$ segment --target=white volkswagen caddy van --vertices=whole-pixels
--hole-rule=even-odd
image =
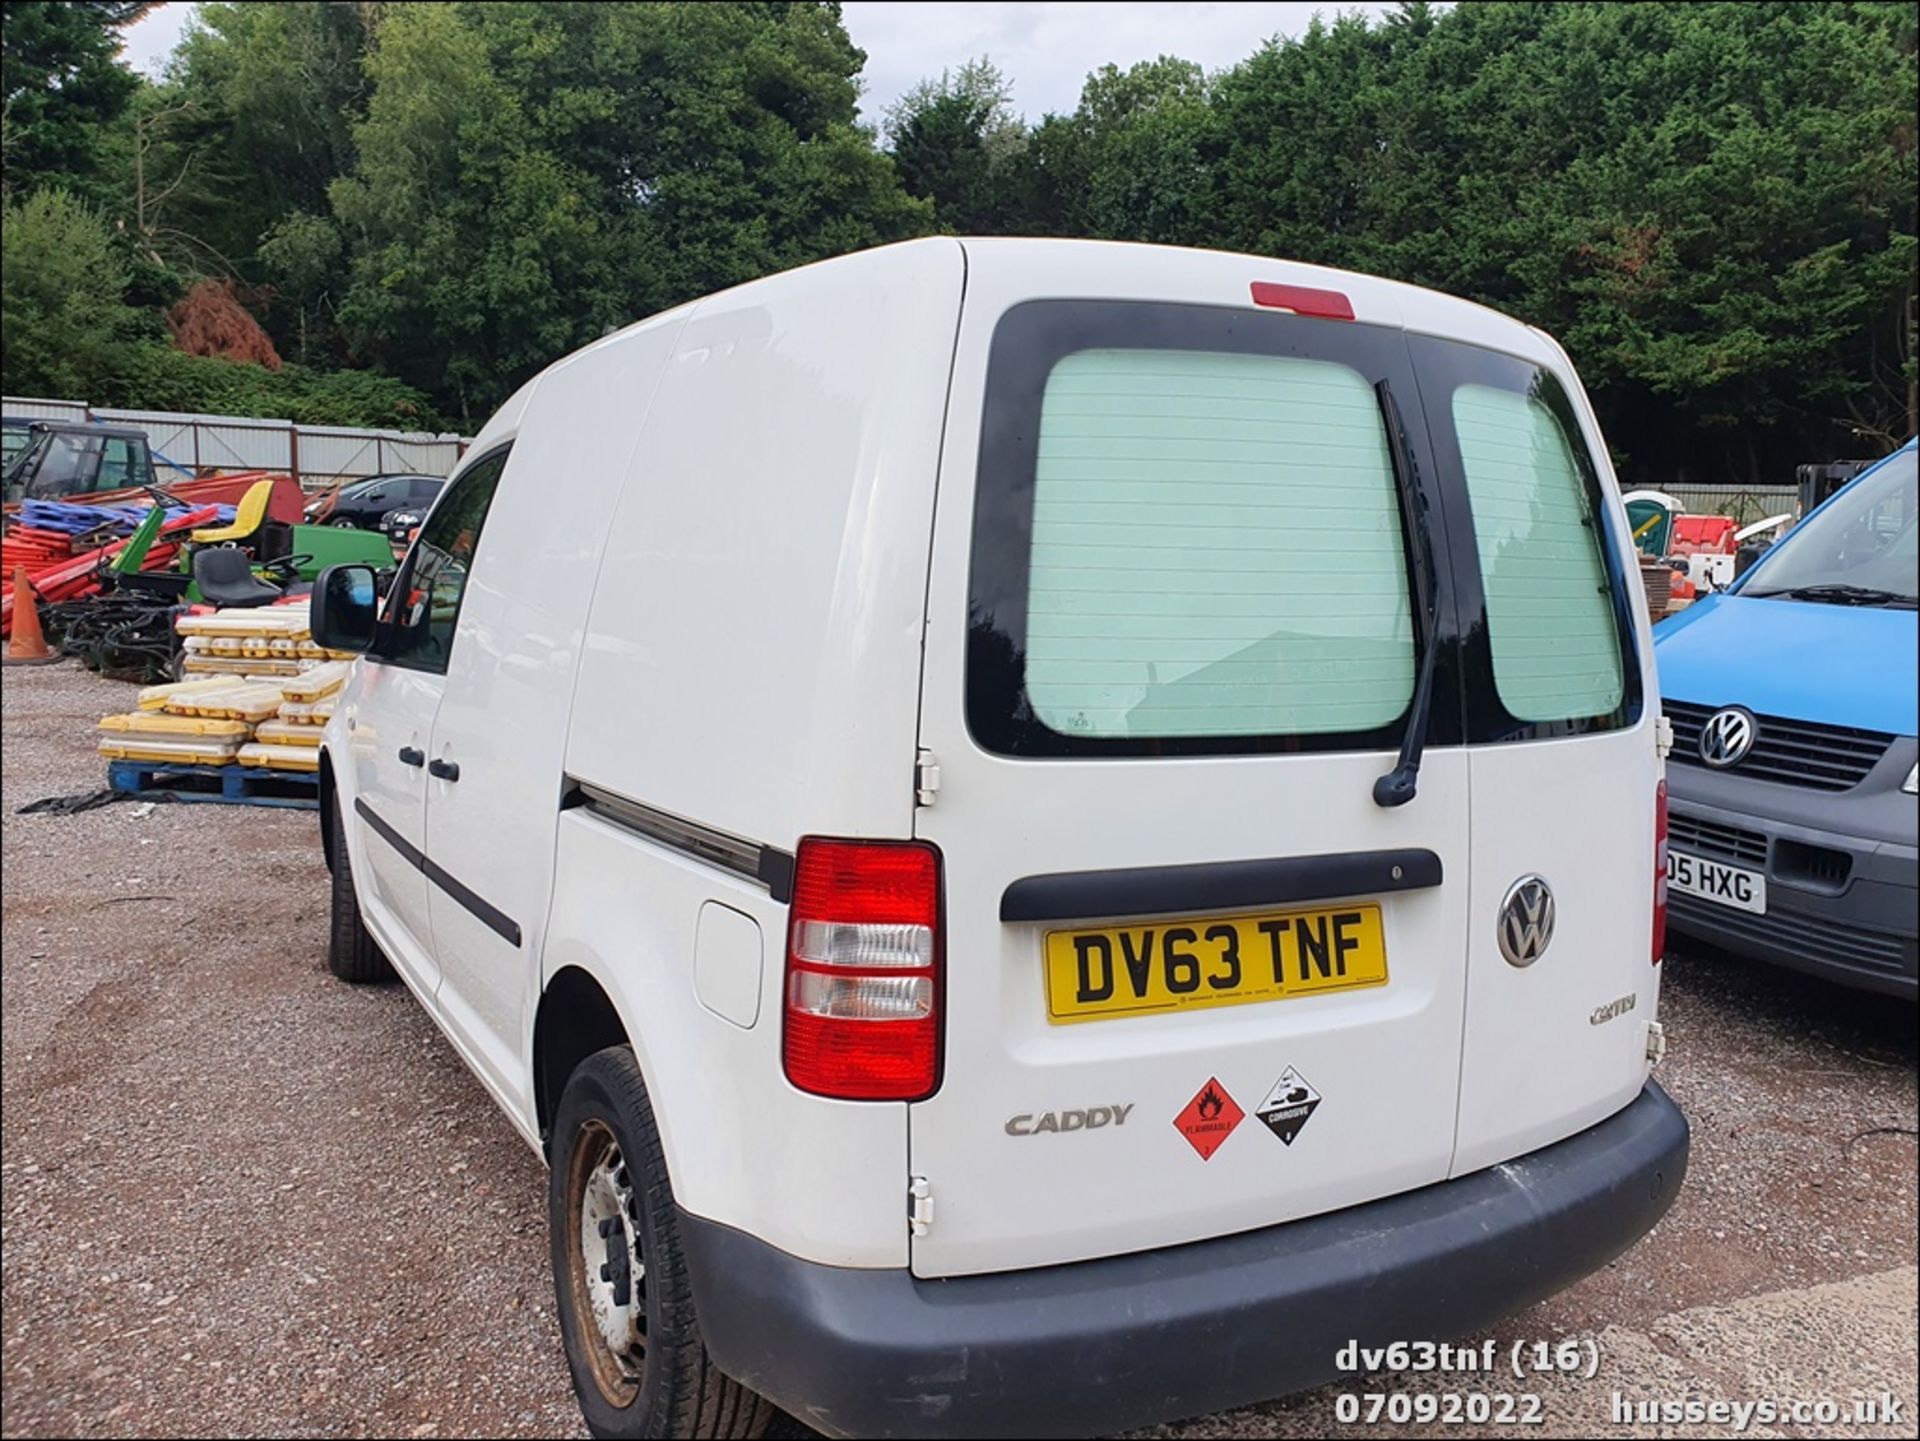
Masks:
[[[1395,283],[1254,257],[1082,242],[927,239],[798,269],[661,314],[554,363],[493,416],[438,499],[382,604],[367,569],[328,571],[313,603],[321,642],[364,652],[324,736],[321,815],[334,892],[331,966],[349,981],[399,973],[550,1169],[551,1252],[566,1348],[585,1418],[599,1436],[752,1435],[781,1407],[830,1435],[1039,1435],[1100,1432],[1248,1403],[1330,1378],[1340,1346],[1459,1336],[1539,1298],[1617,1256],[1664,1213],[1686,1170],[1687,1123],[1648,1075],[1659,1049],[1664,764],[1648,627],[1608,454],[1572,366],[1548,336],[1479,307]]]

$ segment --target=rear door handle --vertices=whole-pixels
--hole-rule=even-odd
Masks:
[[[425,753],[415,747],[402,747],[398,752],[398,758],[403,764],[413,767],[421,767],[425,762]]]
[[[439,758],[436,758],[429,763],[427,768],[430,775],[449,782],[455,782],[459,779],[460,771],[459,764]]]

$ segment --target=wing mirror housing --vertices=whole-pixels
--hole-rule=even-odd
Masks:
[[[378,626],[378,591],[372,566],[344,563],[325,568],[314,587],[310,604],[310,629],[314,641],[325,649],[363,653],[373,646]]]

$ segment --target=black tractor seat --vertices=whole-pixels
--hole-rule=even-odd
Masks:
[[[253,560],[247,553],[236,548],[222,547],[200,550],[193,556],[193,576],[204,601],[217,606],[248,607],[265,605],[282,598],[283,588],[262,581],[252,573]]]

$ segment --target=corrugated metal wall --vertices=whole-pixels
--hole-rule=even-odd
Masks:
[[[4,414],[9,417],[19,416],[50,419],[86,419],[87,408],[83,403],[58,400],[7,397],[0,401]]]
[[[160,479],[220,471],[264,469],[289,472],[310,490],[374,474],[406,472],[445,476],[454,469],[471,439],[455,435],[299,425],[282,420],[88,407],[82,402],[0,396],[0,414],[10,417],[86,420],[137,427],[147,433]]]

